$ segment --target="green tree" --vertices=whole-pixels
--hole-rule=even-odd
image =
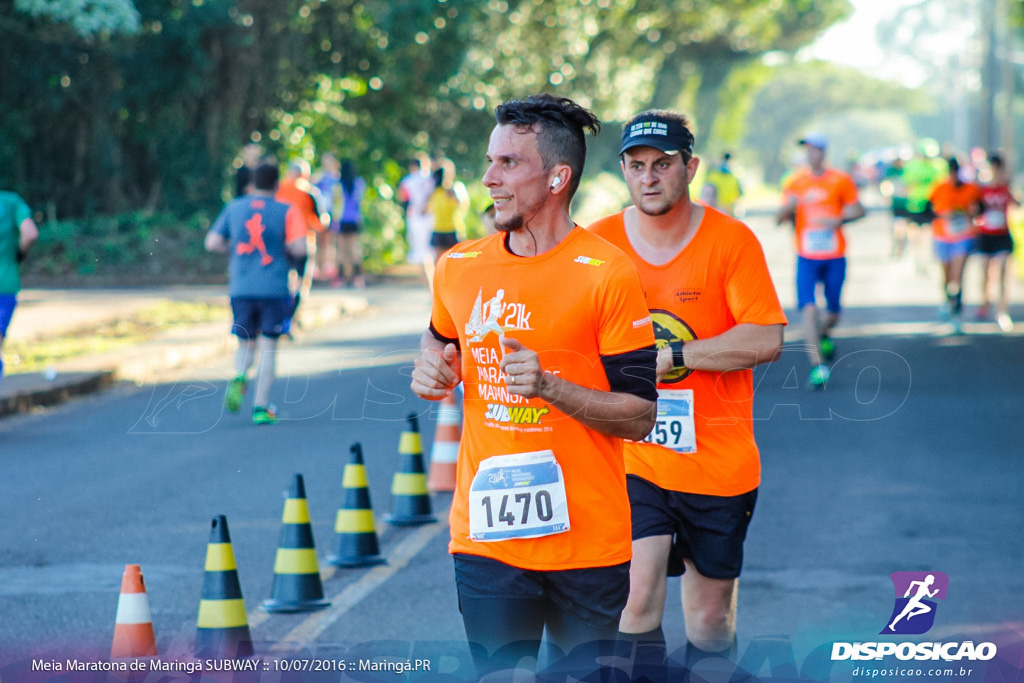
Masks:
[[[49,206],[62,217],[165,208],[180,216],[213,211],[221,204],[237,149],[252,139],[283,158],[297,154],[311,160],[328,149],[356,160],[360,172],[384,199],[401,174],[401,161],[414,150],[441,151],[455,160],[465,178],[479,175],[493,107],[505,98],[543,91],[574,97],[612,125],[647,106],[676,106],[693,113],[698,129],[735,142],[759,74],[758,58],[769,51],[796,51],[849,11],[848,0],[685,0],[669,5],[648,0],[243,0],[88,0],[76,4],[49,0],[0,0],[0,63],[4,101],[17,104],[0,112],[5,139],[0,142],[0,184],[22,190],[34,206]],[[596,141],[591,169],[614,166],[617,131],[611,130]]]
[[[931,99],[923,93],[910,90],[900,85],[871,78],[854,69],[821,62],[786,64],[774,69],[774,76],[757,92],[747,123],[743,147],[753,153],[764,169],[766,181],[776,183],[787,168],[800,135],[807,132],[811,124],[821,127],[832,137],[830,155],[833,163],[840,165],[846,152],[909,142],[905,137],[910,128],[906,121],[907,114],[927,112],[933,107]],[[881,130],[866,122],[865,112],[897,112],[904,122],[904,126],[891,126]],[[858,133],[849,130],[850,114],[859,115]],[[839,124],[840,117],[845,117],[846,125]]]
[[[88,0],[81,2],[68,2],[64,0],[14,0],[14,10],[40,20],[66,25],[79,37],[85,39],[118,34],[136,34],[140,27],[140,16],[131,0]]]
[[[456,85],[464,99],[478,108],[490,107],[508,95],[547,89],[572,98],[592,108],[604,122],[619,123],[640,109],[651,107],[678,107],[692,114],[699,132],[713,130],[716,114],[750,106],[742,91],[723,89],[732,71],[771,51],[793,51],[805,45],[852,10],[847,0],[815,2],[808,0],[687,0],[669,4],[643,0],[549,0],[544,2],[491,0],[484,31],[494,39],[472,47],[467,53],[467,63]],[[614,163],[618,135],[602,135],[595,148],[596,165],[608,167]]]

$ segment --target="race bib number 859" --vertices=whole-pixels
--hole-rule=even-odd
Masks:
[[[696,453],[696,441],[694,417],[693,413],[694,405],[693,390],[659,390],[656,422],[652,432],[642,441],[666,447],[681,453]]]

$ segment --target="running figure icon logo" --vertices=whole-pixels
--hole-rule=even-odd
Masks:
[[[504,296],[504,289],[498,289],[495,295],[485,303],[483,303],[481,288],[476,299],[470,318],[465,327],[466,334],[471,337],[469,342],[481,342],[488,333],[493,332],[498,335],[499,339],[504,337],[505,330],[498,321],[507,305],[503,300]]]
[[[249,242],[238,242],[236,249],[237,253],[243,255],[255,252],[261,254],[261,265],[266,266],[273,262],[274,258],[268,254],[263,235],[265,231],[262,214],[256,212],[244,223],[249,236]]]
[[[468,321],[464,327],[469,343],[482,343],[492,331],[501,340],[508,331],[532,330],[530,319],[532,314],[523,303],[506,301],[504,289],[497,289],[495,295],[484,301],[482,287],[477,296]]]
[[[936,571],[924,572],[894,572],[890,575],[896,594],[894,608],[887,625],[880,634],[924,634],[933,626],[937,604],[934,599],[945,600],[950,578],[945,573]]]

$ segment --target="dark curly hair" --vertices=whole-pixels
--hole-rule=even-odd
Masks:
[[[275,189],[279,180],[279,170],[277,164],[262,160],[253,173],[254,184],[256,189],[266,191]]]
[[[521,100],[507,100],[495,109],[497,124],[510,125],[537,133],[538,149],[546,170],[560,163],[567,164],[572,171],[569,187],[569,197],[573,195],[578,187],[586,161],[586,132],[596,135],[600,131],[601,125],[597,117],[591,112],[570,99],[540,93]]]

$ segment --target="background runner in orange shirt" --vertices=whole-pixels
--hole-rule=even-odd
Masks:
[[[479,675],[516,666],[520,659],[536,657],[544,629],[556,647],[569,654],[577,645],[598,641],[611,648],[629,588],[630,514],[622,455],[622,438],[643,439],[654,423],[656,350],[651,322],[635,266],[616,247],[575,225],[567,212],[583,170],[586,149],[584,131],[600,128],[595,116],[570,100],[543,95],[499,105],[487,153],[489,167],[483,178],[495,206],[497,234],[456,245],[441,258],[436,268],[431,318],[412,377],[412,390],[420,397],[437,401],[464,381],[464,423],[450,523],[459,604]]]
[[[794,222],[797,255],[796,282],[798,308],[801,312],[805,344],[812,364],[808,384],[815,388],[824,388],[830,373],[828,364],[835,355],[835,346],[829,334],[839,320],[841,309],[841,295],[846,273],[846,241],[841,225],[864,217],[865,211],[859,200],[856,186],[850,175],[825,165],[827,141],[822,134],[810,134],[799,142],[806,151],[808,166],[795,173],[783,186],[784,202],[777,215],[779,224],[789,221]],[[827,305],[825,315],[819,320],[816,289],[820,282]]]
[[[692,155],[693,139],[686,116],[670,111],[647,111],[636,116],[623,127],[622,168],[634,205],[595,224],[589,228],[627,253],[638,267],[654,324],[658,347],[659,407],[656,428],[644,443],[627,442],[625,450],[634,539],[630,594],[619,630],[638,643],[654,643],[655,666],[665,653],[661,626],[666,594],[666,575],[681,575],[682,601],[688,642],[688,666],[705,652],[728,652],[735,640],[736,590],[742,562],[744,540],[760,481],[760,462],[752,426],[752,366],[773,360],[782,347],[784,318],[759,242],[745,224],[716,210],[690,201],[689,189],[700,160]],[[659,681],[658,673],[647,670],[648,677]],[[651,647],[640,660],[650,662]]]
[[[312,286],[313,268],[307,269],[307,264],[316,262],[318,234],[325,228],[319,207],[320,190],[311,182],[311,168],[306,160],[299,158],[289,163],[286,177],[280,181],[275,198],[281,202],[296,207],[299,211],[306,225],[306,255],[301,258],[290,257],[290,264],[295,274],[295,282],[290,283],[293,298],[289,315],[286,321],[284,331],[286,335],[291,333],[291,322],[304,298],[308,298]]]
[[[982,194],[979,187],[961,179],[959,161],[954,156],[948,159],[949,176],[934,187],[929,196],[929,202],[936,216],[932,223],[934,251],[942,267],[942,284],[945,301],[941,310],[942,316],[950,319],[955,333],[961,332],[963,270],[968,256],[974,248],[975,229],[973,223],[975,217],[981,212]]]

